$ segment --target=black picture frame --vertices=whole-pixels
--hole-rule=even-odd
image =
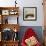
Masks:
[[[23,20],[26,21],[36,21],[37,19],[37,7],[23,7]]]

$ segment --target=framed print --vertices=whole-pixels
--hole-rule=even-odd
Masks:
[[[10,10],[9,13],[11,15],[16,15],[18,12],[14,10]]]
[[[10,15],[14,15],[14,10],[10,10],[9,13]]]
[[[9,10],[2,10],[2,15],[9,15]]]
[[[37,8],[35,7],[24,7],[23,10],[23,20],[28,21],[33,21],[37,20]]]

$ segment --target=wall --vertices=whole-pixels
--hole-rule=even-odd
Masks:
[[[37,1],[33,0],[17,0],[17,2],[19,6],[19,16],[20,14],[19,18],[19,22],[20,26],[43,26],[44,22],[43,24],[43,16],[44,18],[43,13],[43,9],[42,2],[44,1],[40,0],[35,0]],[[37,7],[37,20],[35,21],[24,21],[23,18],[23,7]],[[5,7],[9,6],[7,7],[11,6],[15,6],[15,5],[14,1],[16,0],[8,0],[10,1],[6,0],[0,0],[0,6],[4,7],[5,5]]]
[[[43,24],[43,11],[42,0],[35,0],[37,1],[33,0],[32,1],[30,0],[23,0],[25,1],[21,1],[20,4],[21,5],[20,8],[21,6],[20,11],[20,16],[22,16],[18,19],[21,20],[20,22],[22,26],[26,26],[24,25],[29,26],[42,26]],[[23,21],[23,16],[22,18],[23,14],[23,7],[37,7],[37,21]],[[22,10],[21,11],[21,9],[22,9]]]

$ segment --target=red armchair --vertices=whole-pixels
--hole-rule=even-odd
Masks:
[[[38,41],[37,36],[33,29],[31,28],[27,29],[27,31],[25,33],[23,38],[22,39],[21,46],[41,46],[40,42]]]

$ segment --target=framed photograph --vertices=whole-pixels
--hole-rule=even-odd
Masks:
[[[35,7],[24,7],[23,10],[23,20],[28,21],[36,21],[37,19],[37,8]]]
[[[2,10],[2,15],[9,15],[9,10]]]
[[[10,10],[9,13],[11,15],[16,15],[18,12],[14,10]]]

